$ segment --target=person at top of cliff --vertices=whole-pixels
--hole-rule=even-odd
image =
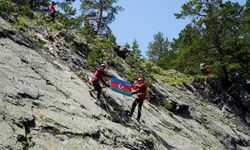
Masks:
[[[52,2],[49,6],[50,16],[52,17],[52,21],[55,22],[55,11],[56,13],[55,8],[56,3],[53,1]]]
[[[200,65],[200,69],[203,74],[205,75],[209,75],[212,71],[211,67],[205,63],[201,63]]]
[[[102,92],[102,88],[99,82],[101,79],[101,81],[105,86],[110,87],[110,85],[104,81],[103,77],[107,77],[111,78],[113,76],[111,75],[107,72],[108,67],[109,68],[107,64],[102,64],[101,63],[100,68],[95,68],[96,70],[93,77],[92,76],[91,81],[95,91],[97,92],[97,100],[100,100],[101,92]],[[91,96],[93,96],[92,94],[93,90],[89,90]]]
[[[132,92],[132,96],[133,94],[137,94],[138,98],[136,98],[132,104],[131,112],[129,114],[130,117],[132,117],[134,111],[136,106],[137,106],[138,103],[138,110],[137,121],[139,121],[141,117],[141,112],[142,108],[141,110],[144,100],[146,99],[147,91],[147,87],[145,83],[144,84],[144,79],[141,77],[137,79],[137,83],[133,84],[132,87],[135,88],[135,91]]]

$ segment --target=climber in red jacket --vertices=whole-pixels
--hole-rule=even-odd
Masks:
[[[52,2],[49,6],[50,16],[52,17],[52,21],[55,22],[55,11],[56,13],[55,9],[55,5],[56,5],[54,1],[52,1]]]
[[[141,115],[141,108],[145,99],[146,99],[147,89],[147,87],[145,83],[144,84],[144,79],[142,78],[138,78],[137,82],[138,80],[138,83],[136,84],[131,85],[136,89],[136,90],[131,93],[133,94],[137,94],[138,98],[135,99],[132,105],[132,108],[130,113],[129,116],[132,117],[134,111],[136,106],[137,106],[138,103],[138,114],[137,119],[139,122]]]
[[[103,84],[107,86],[108,87],[110,87],[110,85],[104,81],[103,77],[109,77],[109,78],[113,76],[109,74],[108,74],[106,70],[107,68],[108,70],[108,68],[107,64],[101,64],[100,68],[95,70],[97,71],[94,73],[94,77],[91,79],[92,83],[93,86],[95,91],[97,91],[97,100],[101,100],[100,99],[102,88],[99,82],[101,80]],[[92,90],[89,91],[92,96]]]

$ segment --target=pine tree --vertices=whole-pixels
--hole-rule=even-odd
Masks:
[[[222,70],[224,77],[225,81],[228,81],[231,70],[237,70],[240,68],[238,60],[235,59],[235,55],[240,48],[235,46],[239,44],[238,42],[241,41],[239,33],[240,28],[240,23],[242,19],[242,15],[243,7],[237,3],[233,3],[229,1],[224,2],[221,0],[205,0],[207,1],[199,0],[191,0],[182,6],[182,12],[176,15],[177,18],[183,18],[191,16],[193,20],[192,23],[201,33],[201,38],[206,41],[207,45],[203,45],[207,52],[214,52],[208,56],[214,58],[214,64],[217,64]],[[199,52],[197,48],[197,53]]]
[[[106,35],[109,31],[110,33],[110,29],[108,25],[114,21],[115,19],[115,15],[119,14],[117,13],[123,10],[120,6],[114,6],[115,2],[116,4],[118,0],[81,0],[82,4],[81,3],[81,8],[82,14],[84,18],[89,20],[95,27],[95,34]]]
[[[132,47],[131,45],[132,51],[132,55],[137,58],[140,58],[141,56],[141,50],[139,49],[139,45],[137,40],[135,38],[133,42],[132,43]]]
[[[59,5],[62,11],[59,16],[59,20],[64,26],[64,28],[68,29],[66,30],[72,29],[70,30],[75,29],[80,27],[81,23],[80,17],[75,17],[76,13],[77,12],[75,8],[72,7],[72,3],[76,1],[74,0],[68,0],[66,1],[59,4]]]
[[[166,69],[171,68],[170,65],[171,60],[174,58],[174,52],[170,49],[171,45],[171,44],[168,39],[169,38],[164,38],[164,37],[163,33],[158,32],[158,33],[154,35],[154,41],[149,43],[147,54],[150,60],[154,62],[159,66]]]
[[[174,70],[175,69],[184,73],[193,75],[201,73],[200,72],[199,66],[198,68],[199,63],[205,63],[210,64],[215,61],[210,57],[210,53],[207,51],[207,47],[209,47],[209,43],[206,40],[202,39],[201,32],[193,25],[189,24],[179,33],[179,37],[176,39],[174,39],[171,46],[174,52],[176,52],[176,57],[173,57],[172,62]]]

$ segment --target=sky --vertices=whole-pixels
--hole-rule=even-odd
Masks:
[[[181,10],[181,6],[189,0],[119,0],[117,5],[123,7],[124,11],[120,12],[116,17],[116,19],[110,26],[113,32],[117,39],[117,45],[124,45],[127,41],[130,45],[135,38],[138,42],[143,56],[146,56],[146,52],[149,42],[153,41],[153,35],[158,32],[162,32],[171,42],[173,38],[178,38],[180,31],[184,28],[186,24],[190,23],[190,19],[183,20],[175,18],[174,13],[179,13]],[[230,0],[234,2],[239,2],[240,4],[244,4],[246,0]],[[75,7],[79,8],[80,3],[76,1]]]
[[[187,1],[185,0],[120,0],[118,5],[123,7],[124,11],[117,15],[115,20],[110,26],[114,34],[117,38],[117,44],[123,45],[127,42],[131,44],[135,38],[138,42],[143,55],[144,56],[148,46],[149,42],[153,41],[153,35],[159,32],[163,32],[164,36],[169,38],[169,40],[178,37],[179,33],[189,21],[187,20],[177,20],[174,15],[174,13],[180,12],[181,5]]]

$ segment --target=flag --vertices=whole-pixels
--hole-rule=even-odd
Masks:
[[[132,92],[132,84],[130,82],[121,80],[116,78],[117,77],[112,77],[111,80],[111,89],[116,92],[129,96],[131,96]]]

